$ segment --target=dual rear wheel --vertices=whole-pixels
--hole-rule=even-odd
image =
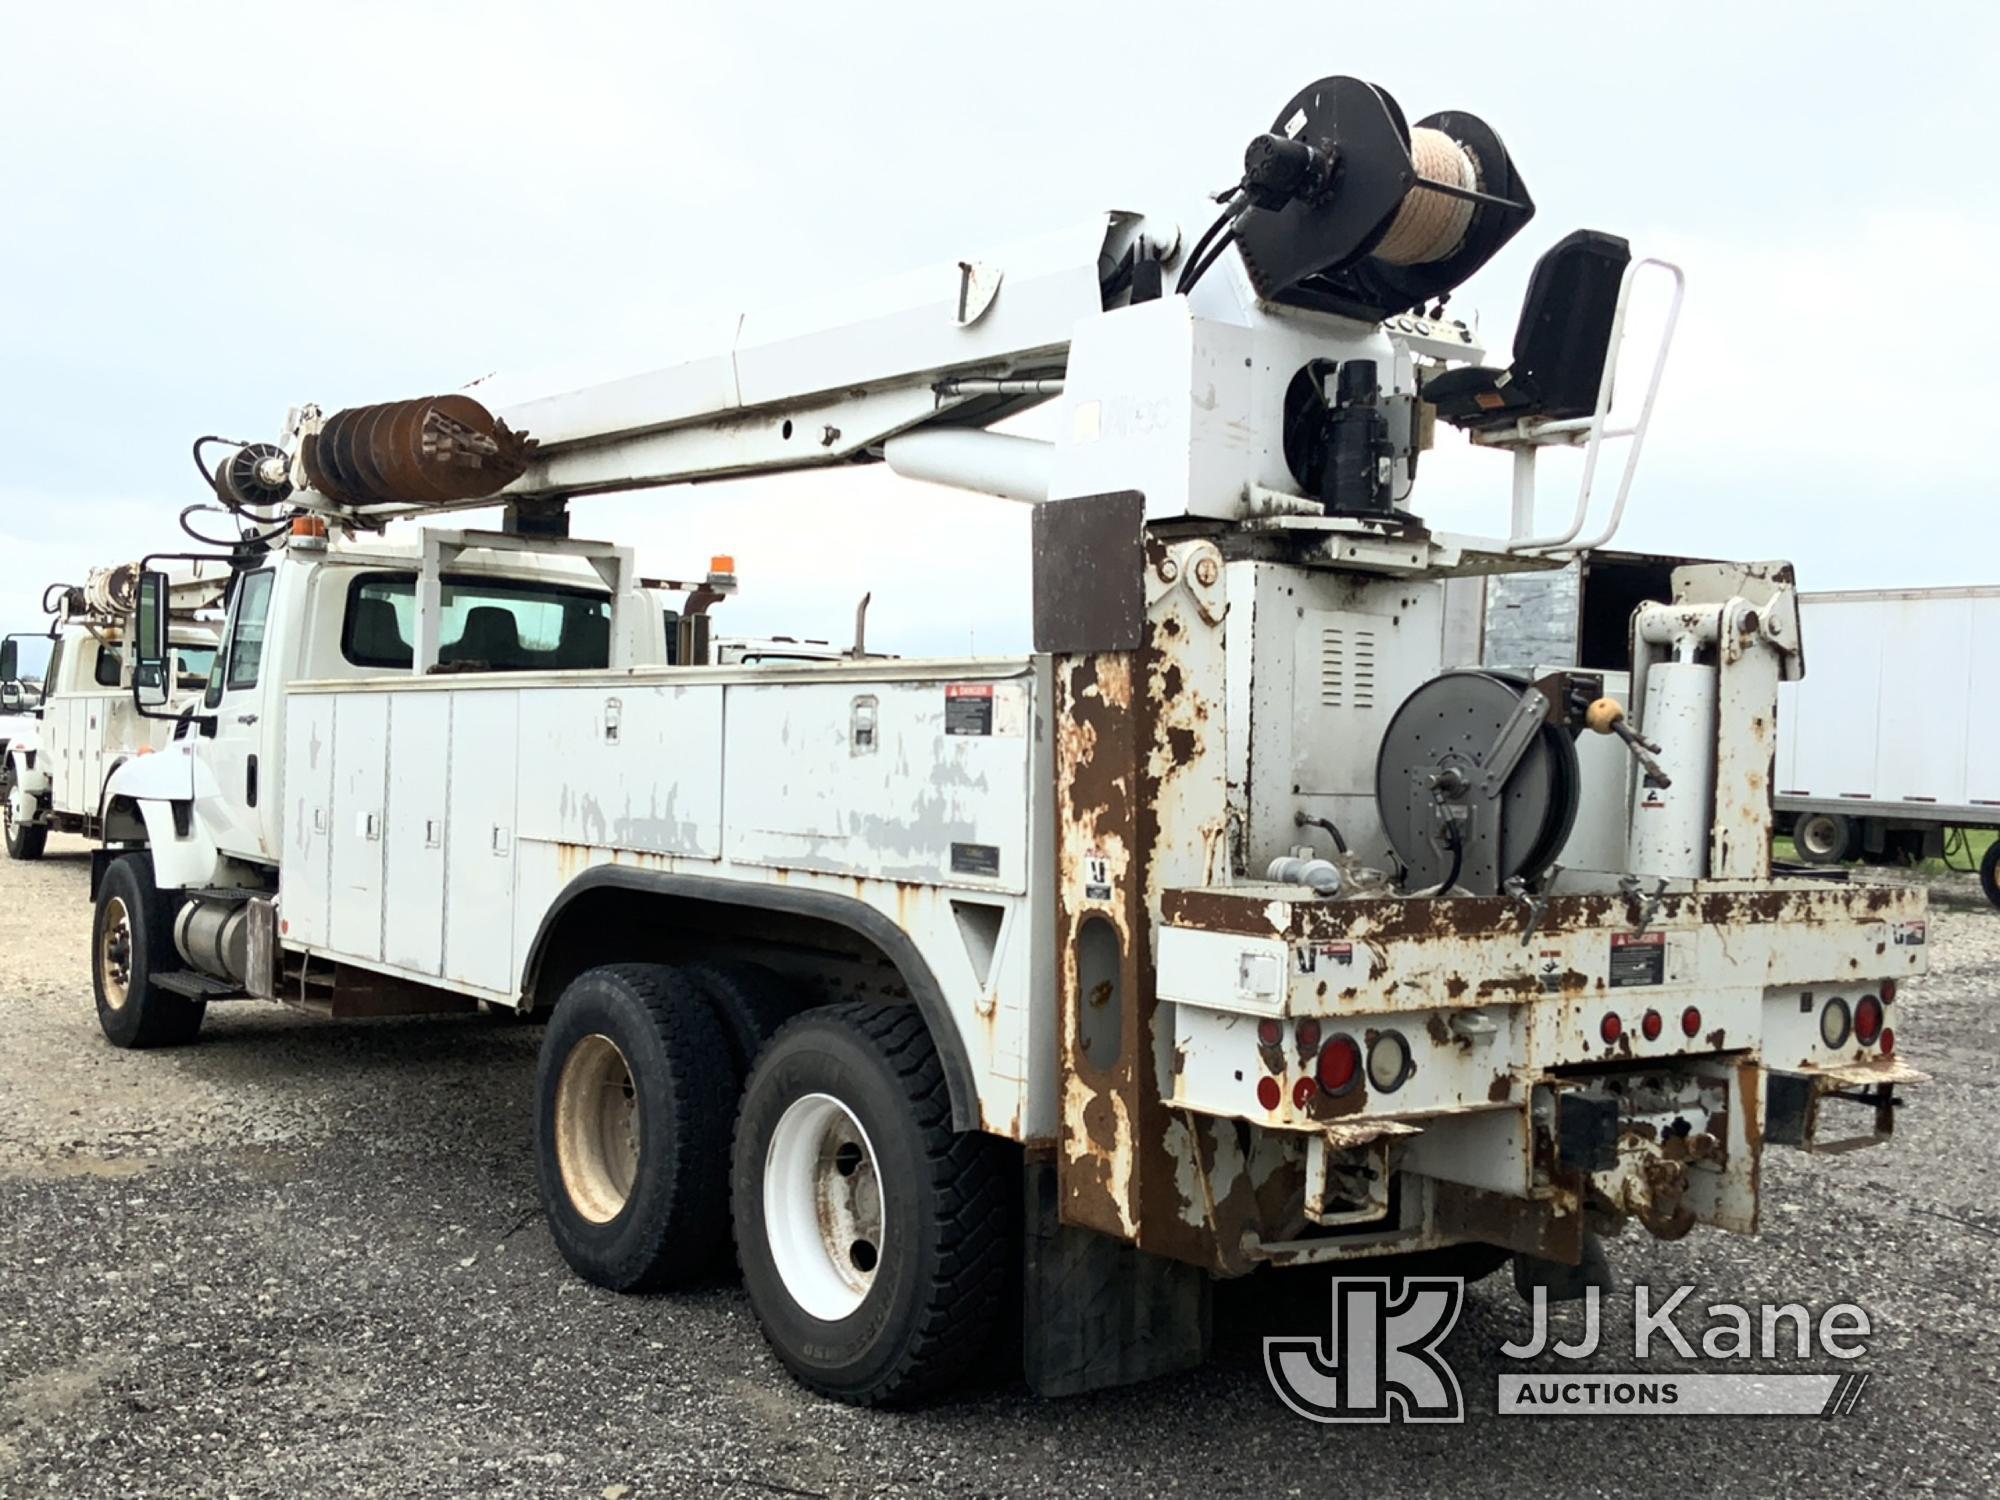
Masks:
[[[680,1285],[713,1269],[732,1236],[749,1298],[772,1349],[800,1380],[826,1395],[863,1404],[897,1404],[942,1388],[967,1372],[992,1343],[1009,1283],[1013,1180],[989,1137],[953,1131],[941,1066],[919,1013],[911,1006],[840,1005],[810,1010],[777,1025],[789,1007],[772,977],[753,969],[616,965],[587,971],[567,988],[551,1019],[538,1074],[538,1156],[543,1200],[559,1249],[582,1276],[621,1291]]]

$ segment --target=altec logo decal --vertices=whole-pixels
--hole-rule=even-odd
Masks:
[[[1328,1339],[1272,1337],[1265,1341],[1265,1365],[1274,1389],[1293,1411],[1316,1422],[1464,1422],[1463,1396],[1456,1376],[1436,1350],[1457,1322],[1464,1300],[1464,1281],[1453,1278],[1405,1278],[1393,1299],[1387,1278],[1337,1280],[1333,1283],[1331,1328]]]

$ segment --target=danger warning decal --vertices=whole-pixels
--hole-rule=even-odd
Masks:
[[[1638,934],[1620,933],[1611,935],[1608,974],[1609,987],[1654,986],[1663,984],[1665,979],[1666,933],[1658,931]]]
[[[951,684],[945,688],[945,733],[951,736],[991,736],[994,732],[994,711],[995,685],[989,684]]]

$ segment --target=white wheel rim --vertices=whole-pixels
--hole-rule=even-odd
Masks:
[[[557,1161],[567,1197],[578,1213],[592,1223],[607,1223],[624,1211],[637,1179],[641,1145],[641,1117],[631,1070],[624,1053],[608,1036],[593,1033],[579,1041],[565,1060],[557,1087],[554,1130]]]
[[[1831,819],[1823,816],[1807,819],[1798,830],[1799,839],[1805,849],[1816,855],[1824,857],[1833,853],[1835,846],[1835,826]]]
[[[107,901],[98,954],[99,970],[105,1003],[111,1010],[121,1010],[129,998],[133,937],[129,912],[122,898],[113,896]]]
[[[883,1205],[879,1166],[869,1138],[855,1115],[834,1096],[814,1093],[794,1101],[776,1123],[767,1152],[763,1185],[764,1232],[777,1270],[791,1298],[811,1317],[832,1323],[851,1315],[868,1296],[883,1255]]]

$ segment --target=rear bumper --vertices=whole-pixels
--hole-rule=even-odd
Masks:
[[[1926,1078],[1840,1020],[1873,998],[1893,1043],[1897,986],[1927,969],[1928,931],[1923,891],[1828,881],[1687,882],[1643,908],[1618,893],[1551,898],[1531,931],[1514,903],[1482,900],[1316,902],[1266,889],[1170,893],[1159,947],[1158,986],[1174,1030],[1168,1108],[1247,1123],[1297,1143],[1306,1219],[1322,1228],[1393,1227],[1484,1239],[1567,1260],[1580,1253],[1582,1224],[1632,1218],[1666,1238],[1700,1223],[1745,1233],[1757,1228],[1759,1167],[1765,1143],[1832,1151],[1881,1142],[1891,1133],[1899,1090]],[[1350,1048],[1362,1066],[1325,1065],[1327,1048]]]

